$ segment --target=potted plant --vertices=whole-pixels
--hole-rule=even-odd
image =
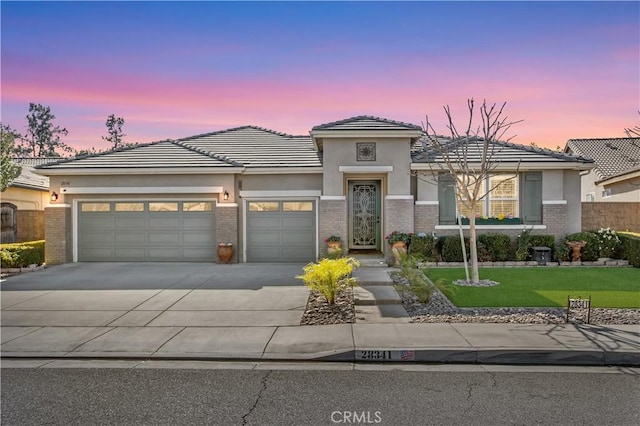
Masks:
[[[341,244],[341,236],[332,235],[325,239],[325,243],[327,244],[327,251],[330,258],[335,258],[340,257],[342,253]]]
[[[402,255],[407,253],[407,246],[409,245],[411,238],[413,234],[409,233],[394,231],[392,233],[385,237],[392,246],[392,250],[395,260],[395,265],[399,265],[400,261]]]
[[[229,242],[220,242],[218,245],[217,252],[219,263],[229,264],[232,263],[233,254],[234,254],[233,244]]]

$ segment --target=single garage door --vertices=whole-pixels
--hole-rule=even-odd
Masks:
[[[316,254],[316,214],[314,201],[247,201],[247,262],[310,262],[315,260]]]
[[[214,262],[216,258],[214,203],[210,201],[93,201],[78,203],[78,261],[193,261]]]

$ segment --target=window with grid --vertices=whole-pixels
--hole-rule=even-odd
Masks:
[[[483,216],[496,217],[500,215],[504,215],[504,217],[518,217],[518,199],[519,195],[518,184],[518,178],[512,174],[501,174],[492,176],[483,182],[483,194],[489,194],[477,204],[474,213],[464,205],[462,201],[458,201],[458,208],[459,214],[466,217],[477,216]]]

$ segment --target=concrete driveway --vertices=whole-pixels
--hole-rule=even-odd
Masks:
[[[1,283],[2,331],[9,331],[8,327],[79,327],[155,327],[156,331],[163,327],[231,327],[299,325],[310,292],[295,276],[302,272],[303,264],[247,264],[227,265],[192,263],[77,263],[57,266],[9,278]]]
[[[117,290],[154,289],[257,289],[274,286],[303,286],[302,281],[295,279],[295,275],[300,275],[305,264],[289,264],[247,263],[230,265],[209,263],[175,263],[171,262],[141,263],[130,262],[114,263],[88,262],[86,263],[75,263],[53,266],[43,270],[27,273],[9,278],[0,285],[1,290]]]

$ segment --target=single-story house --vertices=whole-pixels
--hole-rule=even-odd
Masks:
[[[49,178],[35,173],[34,168],[39,165],[45,164],[55,159],[49,157],[42,158],[15,158],[14,162],[21,166],[21,173],[1,194],[2,242],[7,243],[40,240],[44,239],[44,209],[50,205]]]
[[[596,163],[591,173],[584,173],[581,178],[582,186],[583,202],[640,202],[640,138],[625,138],[572,139],[567,142],[565,152],[592,159]]]
[[[340,236],[347,249],[390,252],[384,237],[393,231],[451,233],[458,230],[456,208],[450,181],[438,167],[442,159],[423,145],[426,139],[421,126],[370,116],[358,116],[313,127],[308,135],[295,136],[253,126],[241,127],[173,140],[168,140],[40,166],[38,172],[51,178],[51,190],[59,196],[46,211],[47,263],[90,261],[216,261],[216,248],[219,243],[232,243],[235,249],[235,262],[309,262],[326,254],[325,239],[332,235]],[[499,213],[521,219],[512,224],[480,225],[480,230],[508,232],[514,236],[527,226],[537,232],[559,235],[580,231],[580,173],[593,167],[592,161],[577,156],[507,143],[498,143],[499,160],[494,185],[504,174],[512,177],[497,195],[488,197],[480,213],[490,216]]]

